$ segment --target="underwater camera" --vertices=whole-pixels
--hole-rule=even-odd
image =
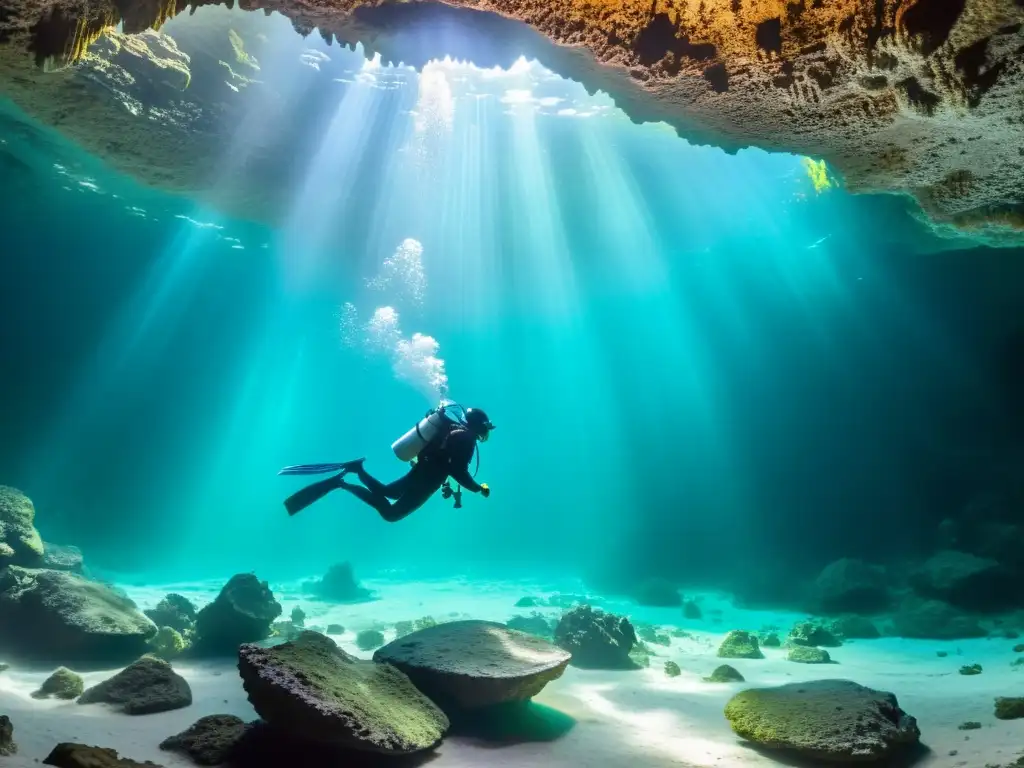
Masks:
[[[459,509],[462,507],[462,493],[461,489],[457,490],[453,490],[449,482],[445,481],[441,488],[442,498],[446,499],[454,498],[454,502],[453,509]]]

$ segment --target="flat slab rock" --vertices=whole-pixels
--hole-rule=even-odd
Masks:
[[[373,657],[374,661],[392,664],[406,674],[418,688],[438,704],[470,709],[529,699],[541,691],[546,684],[562,675],[571,658],[571,654],[540,637],[522,632],[494,622],[468,620],[445,623],[409,634],[377,650]]]
[[[139,762],[126,758],[121,758],[115,750],[72,743],[59,743],[42,763],[60,768],[162,768],[153,762]]]
[[[450,726],[447,716],[414,686],[406,675],[391,665],[360,660],[347,654],[326,636],[306,630],[294,640],[269,649],[246,643],[239,650],[239,670],[250,701],[259,715],[275,729],[308,741],[386,754],[408,754],[430,749],[438,745]]]
[[[78,704],[106,703],[120,706],[125,713],[132,715],[152,714],[186,707],[192,703],[192,693],[187,681],[175,672],[167,662],[152,656],[145,656],[112,677],[84,691],[78,700]]]
[[[877,691],[846,680],[820,680],[802,683],[793,683],[772,688],[750,689],[736,695],[726,704],[725,715],[738,735],[766,748],[792,752],[804,757],[833,762],[870,762],[884,759],[892,753],[917,743],[921,735],[916,720],[901,709],[893,693]]]

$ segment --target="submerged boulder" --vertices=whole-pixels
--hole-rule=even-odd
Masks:
[[[495,622],[465,620],[442,624],[398,639],[376,651],[374,661],[391,664],[406,674],[415,686],[443,708],[470,709],[530,699],[542,690],[547,683],[561,676],[570,660],[570,653],[537,636],[517,631]]]
[[[747,659],[763,659],[764,656],[760,649],[757,637],[752,633],[740,630],[733,630],[728,633],[717,651],[717,655],[722,658]]]
[[[69,571],[82,574],[84,568],[84,560],[81,550],[75,546],[59,545],[43,542],[44,551],[42,560],[40,564],[42,568]]]
[[[14,488],[0,485],[0,568],[8,565],[39,566],[44,554],[44,548],[42,540],[34,525],[35,509],[31,500],[22,492]]]
[[[145,615],[151,619],[158,627],[169,627],[180,633],[192,630],[197,616],[196,607],[184,596],[174,593],[169,593],[154,608],[144,611]]]
[[[360,660],[344,652],[327,636],[305,631],[296,640],[268,649],[247,643],[239,649],[239,670],[250,701],[259,715],[275,729],[305,740],[388,754],[406,754],[431,749],[439,743],[450,724],[442,711],[416,688],[405,674],[389,664]]]
[[[271,624],[282,614],[282,607],[275,599],[267,583],[260,580],[252,573],[234,575],[222,589],[217,598],[198,612],[195,622],[193,649],[197,654],[210,655],[235,654],[241,644],[262,641],[271,635]]]
[[[961,612],[946,603],[936,600],[907,600],[893,616],[893,627],[896,634],[904,638],[948,640],[984,637],[987,633],[972,616]]]
[[[845,558],[833,562],[824,568],[817,578],[812,589],[811,600],[813,611],[824,614],[861,613],[874,613],[886,610],[891,603],[890,580],[884,568],[858,559]]]
[[[356,638],[356,646],[363,651],[371,651],[385,644],[385,638],[382,632],[372,629],[359,631]]]
[[[580,605],[566,612],[559,621],[554,634],[554,643],[571,654],[571,664],[576,667],[596,669],[634,669],[636,665],[629,654],[637,640],[635,630],[627,618],[608,613],[587,605]]]
[[[0,715],[0,756],[10,756],[17,753],[17,745],[13,739],[13,726],[8,716],[4,715]]]
[[[119,706],[126,714],[133,715],[153,714],[186,707],[192,703],[192,693],[187,681],[175,672],[167,662],[152,656],[144,656],[111,678],[88,689],[79,697],[78,704],[106,703]]]
[[[796,645],[790,648],[787,657],[789,661],[808,664],[826,664],[833,662],[828,652],[818,647]]]
[[[161,768],[156,764],[149,762],[139,762],[126,758],[120,757],[116,751],[111,749],[72,743],[59,743],[42,762],[57,768]]]
[[[787,643],[791,645],[809,646],[840,647],[842,643],[832,632],[829,628],[811,621],[803,621],[795,624],[787,638]]]
[[[369,601],[373,599],[372,591],[364,588],[356,581],[351,564],[346,562],[331,566],[323,578],[309,583],[308,586],[310,591],[325,600],[338,603],[353,603]]]
[[[177,752],[187,755],[194,763],[203,766],[217,766],[227,762],[236,746],[246,733],[248,726],[244,721],[234,715],[209,715],[201,718],[183,732],[165,739],[159,746],[161,750]]]
[[[72,700],[81,695],[84,690],[84,681],[79,675],[65,667],[60,667],[45,680],[40,688],[31,694],[33,698],[40,699],[54,697],[59,699]]]
[[[664,578],[652,578],[641,583],[633,591],[633,597],[639,605],[651,607],[678,607],[682,605],[683,601],[675,584]]]
[[[21,568],[12,566],[0,572],[0,645],[32,658],[70,662],[79,660],[100,661],[121,661],[137,657],[146,651],[146,641],[157,633],[157,627],[139,611],[131,600],[107,586],[70,572]]]
[[[720,665],[707,677],[703,678],[705,682],[720,683],[742,682],[746,681],[740,672],[730,665]]]
[[[910,576],[910,582],[916,592],[927,598],[942,600],[962,609],[973,610],[985,610],[1003,608],[1019,599],[1017,582],[1007,570],[994,560],[955,550],[944,550],[935,554],[918,567]]]
[[[881,760],[919,741],[920,733],[915,719],[901,709],[895,696],[891,693],[873,690],[846,680],[820,680],[804,683],[793,683],[772,688],[750,689],[737,694],[726,704],[725,715],[738,735],[765,748],[788,751],[809,759],[832,762],[865,762]]]

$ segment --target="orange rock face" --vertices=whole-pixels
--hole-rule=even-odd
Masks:
[[[1024,242],[1024,3],[1020,0],[577,0],[446,0],[451,7],[492,13],[465,13],[466,21],[496,39],[508,38],[555,71],[606,92],[636,121],[665,120],[687,139],[732,150],[752,146],[825,158],[843,177],[850,190],[904,192],[915,197],[932,220],[1011,242]],[[126,31],[141,30],[184,9],[172,0],[143,0],[126,11],[92,2],[84,18],[80,0],[0,0],[0,40],[30,46],[39,62],[72,59],[101,25],[125,16]],[[419,14],[445,11],[430,5],[361,3],[356,0],[251,0],[242,7],[279,10],[302,32],[314,29],[348,43],[360,42],[389,59],[408,61],[394,35]],[[434,56],[448,54],[439,40]]]

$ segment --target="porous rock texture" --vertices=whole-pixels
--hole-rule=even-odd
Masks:
[[[44,550],[43,542],[34,525],[35,509],[31,500],[19,490],[6,486],[0,486],[0,568],[9,565],[38,565],[42,558]]]
[[[894,694],[874,690],[846,680],[819,680],[743,691],[732,698],[726,705],[725,715],[737,735],[766,748],[794,752],[805,758],[833,762],[878,762],[905,747],[918,743],[920,735],[915,719],[902,710]]]
[[[57,745],[43,761],[43,764],[54,766],[58,768],[161,768],[156,764],[148,761],[144,762],[139,762],[119,756],[115,750],[111,749],[65,742]]]
[[[904,191],[914,196],[934,221],[968,229],[995,244],[1024,240],[1024,122],[1020,108],[1024,61],[1024,6],[1017,0],[824,0],[796,3],[785,0],[607,0],[446,0],[447,9],[432,3],[382,3],[377,0],[242,0],[241,8],[281,11],[304,34],[318,28],[325,39],[364,44],[369,52],[417,66],[450,53],[485,66],[506,65],[523,53],[594,90],[605,90],[636,121],[666,121],[689,140],[735,150],[750,145],[824,158],[842,174],[850,190]],[[203,163],[217,132],[199,130],[195,148],[188,131],[169,125],[170,119],[192,122],[189,109],[168,112],[165,103],[181,85],[181,77],[155,78],[157,71],[181,67],[108,65],[109,53],[57,81],[30,75],[25,62],[56,67],[87,57],[88,45],[119,21],[127,34],[158,26],[187,7],[185,0],[98,0],[0,0],[0,39],[11,43],[0,59],[0,84],[34,115],[67,131],[117,166],[132,169],[145,180],[197,192],[208,187],[213,168]],[[456,15],[466,31],[459,35],[426,35],[412,47],[404,33],[427,18]],[[239,173],[233,190],[220,190],[221,202],[257,205],[243,190],[254,181]],[[223,111],[230,95],[222,94],[210,101],[177,98],[198,105],[204,117]],[[162,58],[181,60],[168,40],[152,39]],[[244,66],[230,76],[235,90],[255,80]],[[89,104],[98,97],[133,105],[127,110]],[[136,74],[156,90],[131,84]],[[67,110],[72,104],[86,108],[81,116]],[[147,133],[159,134],[159,141],[142,142]]]
[[[570,653],[535,635],[524,633],[495,622],[468,620],[445,623],[412,633],[377,650],[373,657],[374,661],[391,664],[406,674],[415,686],[443,708],[471,709],[533,698],[549,682],[561,676],[570,660]]]
[[[268,649],[247,643],[239,649],[239,670],[250,701],[260,717],[277,730],[307,741],[387,754],[408,754],[430,749],[439,744],[450,723],[445,714],[415,687],[406,675],[391,665],[360,660],[345,653],[329,637],[307,630],[294,640]]]
[[[196,764],[204,766],[216,766],[227,762],[236,746],[246,733],[248,726],[244,721],[234,715],[209,715],[201,718],[183,732],[167,738],[159,745],[162,750],[182,753],[188,756]]]
[[[637,643],[636,631],[628,618],[605,612],[587,605],[580,605],[564,613],[555,629],[554,640],[557,645],[571,654],[571,664],[575,667],[597,669],[634,669],[638,666],[630,657],[630,652]]]
[[[0,715],[0,756],[10,756],[17,753],[17,745],[13,739],[13,725],[7,715]]]
[[[146,640],[157,633],[156,625],[138,611],[132,600],[110,587],[70,572],[9,566],[0,573],[0,645],[24,656],[67,663],[78,660],[97,661],[114,661],[136,658],[146,651]]]
[[[143,715],[169,711],[189,706],[192,702],[192,692],[186,680],[172,670],[170,663],[156,657],[146,655],[112,677],[84,691],[78,700],[78,704],[108,703],[121,707],[127,715]]]

